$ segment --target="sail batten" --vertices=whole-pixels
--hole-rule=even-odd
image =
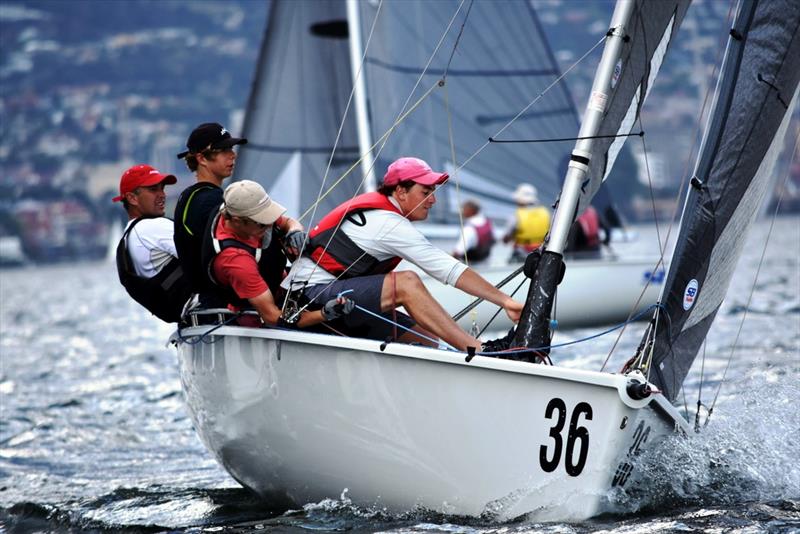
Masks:
[[[500,78],[505,77],[551,77],[557,76],[561,73],[556,69],[523,69],[513,70],[491,69],[456,69],[432,68],[424,69],[417,66],[409,66],[398,64],[393,64],[374,58],[367,58],[367,64],[390,71],[407,74],[412,74],[418,76],[424,73],[425,75],[438,77],[446,73],[448,77],[496,77]]]
[[[695,168],[693,183],[687,196],[679,234],[664,292],[666,312],[662,314],[656,337],[651,380],[673,401],[724,299],[748,230],[758,213],[770,184],[775,161],[782,146],[791,113],[787,108],[787,102],[797,102],[800,76],[800,11],[787,0],[748,0],[741,3],[729,40],[712,109]]]

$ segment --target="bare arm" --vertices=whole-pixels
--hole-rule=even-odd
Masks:
[[[281,311],[276,304],[270,291],[266,290],[261,294],[256,297],[248,299],[250,303],[258,312],[263,322],[272,326],[276,325],[281,315]],[[303,311],[300,316],[297,326],[301,328],[317,324],[325,320],[320,309],[316,311]]]
[[[523,304],[514,300],[510,297],[496,288],[472,269],[468,267],[461,275],[456,282],[455,287],[471,295],[482,298],[499,306],[504,308],[510,319],[515,322],[519,321],[520,316],[523,308]]]

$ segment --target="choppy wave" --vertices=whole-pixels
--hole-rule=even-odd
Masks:
[[[12,532],[49,531],[147,532],[174,531],[198,532],[323,531],[489,533],[540,532],[658,532],[675,531],[800,532],[800,472],[798,468],[800,369],[800,227],[796,219],[781,221],[750,301],[749,297],[761,248],[749,246],[702,354],[684,386],[685,408],[693,418],[698,397],[702,400],[701,425],[713,403],[714,411],[700,433],[669,441],[639,457],[636,469],[648,475],[649,482],[634,492],[610,492],[611,513],[581,524],[538,524],[523,518],[500,524],[489,518],[448,517],[421,509],[393,515],[382,509],[358,508],[346,496],[279,513],[237,485],[216,463],[195,435],[182,398],[174,350],[164,345],[172,329],[141,310],[120,288],[112,264],[91,264],[2,271],[0,306],[0,529]],[[557,365],[600,369],[616,339],[614,335],[574,347],[569,358],[553,355]],[[638,342],[641,324],[630,327],[606,365],[617,370]],[[559,331],[561,341],[586,337],[591,331]],[[751,240],[757,244],[765,232],[762,227]]]

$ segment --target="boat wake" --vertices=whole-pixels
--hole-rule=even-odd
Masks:
[[[775,373],[762,369],[738,387],[738,393],[728,398],[713,414],[708,425],[701,428],[700,432],[685,438],[677,435],[639,457],[635,466],[649,482],[635,491],[615,490],[609,498],[617,513],[646,512],[659,512],[697,506],[717,507],[749,502],[765,502],[800,499],[800,471],[796,466],[797,444],[800,439],[800,428],[797,424],[797,407],[793,400],[800,396],[800,385],[781,372]]]

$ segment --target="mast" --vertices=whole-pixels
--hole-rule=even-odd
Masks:
[[[550,345],[550,315],[557,286],[563,277],[563,254],[570,228],[576,217],[582,188],[588,173],[594,139],[586,139],[598,134],[607,104],[615,67],[622,51],[628,22],[634,9],[635,0],[619,0],[616,4],[611,23],[611,30],[606,40],[603,54],[596,73],[586,110],[575,147],[571,155],[561,195],[558,201],[551,230],[535,272],[531,273],[526,261],[526,275],[532,278],[526,303],[514,340],[516,345],[531,347],[546,347]]]
[[[376,190],[376,180],[374,170],[374,160],[371,148],[373,144],[369,127],[366,99],[365,74],[361,68],[363,51],[361,36],[361,27],[358,0],[347,0],[347,14],[349,34],[350,63],[353,82],[357,133],[359,146],[359,152],[362,158],[361,163],[362,172],[365,178],[364,191],[369,192]]]

